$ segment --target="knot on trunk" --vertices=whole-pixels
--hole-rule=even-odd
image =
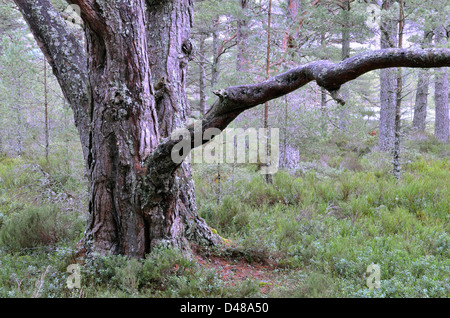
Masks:
[[[186,57],[190,60],[192,60],[195,54],[195,45],[188,39],[182,43],[182,48],[181,46],[182,51]]]

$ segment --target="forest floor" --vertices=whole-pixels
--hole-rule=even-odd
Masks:
[[[45,297],[146,298],[189,297],[248,298],[252,297],[291,298],[356,298],[449,297],[450,288],[450,145],[440,145],[431,139],[420,142],[405,143],[404,159],[401,181],[391,175],[391,161],[388,155],[374,151],[364,154],[353,153],[353,161],[349,164],[347,153],[331,149],[326,164],[321,150],[321,157],[302,162],[296,172],[278,171],[271,184],[266,183],[253,166],[232,167],[221,166],[220,193],[215,178],[217,166],[193,166],[198,213],[214,231],[223,238],[223,244],[211,248],[192,246],[195,258],[187,258],[174,249],[156,249],[143,260],[138,261],[121,256],[99,256],[81,266],[82,293],[74,294],[67,288],[67,267],[74,263],[75,248],[83,233],[86,222],[86,185],[75,170],[69,173],[58,165],[40,164],[45,174],[28,158],[0,158],[0,297]],[[368,267],[376,263],[380,269],[381,289],[370,290],[367,285]]]
[[[247,280],[257,281],[261,295],[267,295],[272,291],[274,287],[280,284],[280,276],[278,272],[279,267],[276,261],[266,258],[250,258],[246,255],[233,248],[234,252],[230,252],[230,249],[226,247],[221,247],[222,254],[218,253],[211,253],[202,248],[197,247],[194,254],[197,263],[204,269],[215,271],[226,286],[235,287],[237,283],[242,283]]]

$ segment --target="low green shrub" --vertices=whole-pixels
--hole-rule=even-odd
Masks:
[[[211,207],[208,209],[202,209],[202,213],[201,216],[204,217],[207,222],[211,227],[216,229],[221,235],[229,236],[233,233],[246,233],[250,222],[250,215],[254,209],[246,205],[242,205],[241,203],[230,196],[223,197],[222,203],[218,206]]]
[[[257,295],[259,291],[257,282],[251,280],[240,283],[236,283],[234,287],[227,287],[214,270],[209,270],[199,267],[195,260],[184,256],[178,249],[161,247],[153,250],[145,259],[139,260],[117,255],[111,255],[105,256],[97,255],[93,258],[87,260],[82,269],[82,277],[87,296],[100,297],[114,295],[121,295],[125,297],[226,297],[236,296],[249,297]]]
[[[35,173],[30,170],[25,168],[26,163],[23,159],[19,158],[2,158],[0,161],[0,188],[7,189],[16,188],[30,184],[35,177]]]
[[[79,238],[84,228],[84,224],[77,218],[70,214],[62,214],[56,205],[48,205],[50,206],[27,207],[22,210],[12,214],[4,220],[0,232],[0,248],[10,252],[19,252],[24,249],[28,249],[43,246],[55,246],[59,243],[67,242],[71,242]]]

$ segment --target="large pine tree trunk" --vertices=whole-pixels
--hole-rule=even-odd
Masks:
[[[155,92],[160,131],[160,136],[166,139],[174,130],[185,126],[191,110],[187,98],[185,90],[188,62],[194,52],[190,39],[193,20],[193,2],[189,0],[173,0],[168,2],[154,1],[147,1],[148,6],[147,15],[147,31],[149,50],[148,55],[152,57],[151,68],[154,81],[164,79],[164,87],[159,92]],[[166,199],[166,206],[161,208],[158,214],[163,215],[172,209],[181,227],[179,234],[183,238],[184,248],[188,247],[187,241],[205,244],[218,244],[218,236],[213,234],[203,219],[198,216],[197,212],[193,180],[189,163],[183,162],[176,172],[169,177],[171,186]],[[158,32],[154,32],[157,28]]]
[[[215,238],[203,220],[197,216],[193,182],[188,164],[184,164],[174,173],[167,171],[158,176],[157,181],[147,178],[149,168],[144,165],[146,159],[159,143],[160,138],[168,137],[173,130],[184,125],[190,111],[185,92],[186,67],[191,50],[189,36],[192,7],[188,0],[148,3],[149,10],[145,9],[143,0],[135,4],[121,3],[118,11],[112,4],[105,4],[102,8],[103,19],[112,21],[100,30],[87,29],[87,46],[92,94],[90,149],[88,164],[91,184],[90,217],[85,243],[87,250],[102,253],[124,254],[143,258],[154,246],[165,245],[175,246],[183,250],[190,249],[186,239],[213,241]],[[145,32],[145,25],[148,31],[158,29],[158,32]],[[97,32],[104,32],[100,37]]]
[[[146,157],[158,144],[159,134],[152,88],[150,84],[151,74],[149,65],[145,56],[146,38],[139,28],[132,25],[127,21],[134,21],[144,26],[144,2],[139,0],[137,10],[127,3],[120,4],[119,11],[115,9],[113,4],[104,2],[101,9],[91,14],[101,14],[102,26],[90,25],[86,28],[86,35],[89,77],[91,89],[89,152],[87,160],[87,167],[89,171],[90,187],[89,221],[85,239],[85,246],[89,252],[94,251],[101,253],[124,254],[132,256],[142,256],[149,251],[152,237],[150,223],[157,206],[143,205],[143,196],[148,195],[140,187],[145,170],[142,164]]]

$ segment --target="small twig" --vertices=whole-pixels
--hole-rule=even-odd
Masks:
[[[340,90],[329,90],[329,92],[332,98],[339,104],[343,106],[346,104],[345,100],[341,95],[339,91]]]
[[[14,279],[17,285],[19,295],[21,292],[21,285],[23,281],[23,280],[18,281],[18,280],[15,276]]]
[[[40,279],[37,280],[35,285],[35,289],[33,293],[33,298],[37,298],[39,295],[44,282],[45,277],[50,267],[51,266],[47,266],[46,271],[41,275]],[[36,292],[36,289],[39,283],[40,283],[38,288]]]

